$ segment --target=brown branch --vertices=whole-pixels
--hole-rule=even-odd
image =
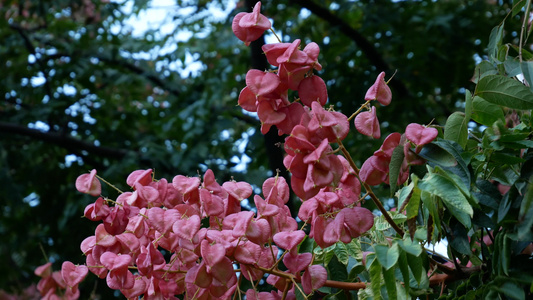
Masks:
[[[95,146],[94,144],[76,139],[67,135],[60,134],[52,132],[45,132],[38,130],[25,127],[20,125],[4,122],[0,122],[0,131],[2,134],[9,133],[25,136],[45,142],[55,144],[71,151],[79,151],[84,150],[92,154],[113,159],[122,159],[129,151],[123,149],[119,149],[101,146]]]
[[[359,170],[355,163],[351,157],[351,156],[344,146],[341,140],[337,139],[337,142],[344,156],[347,160],[357,176],[374,203],[378,208],[386,220],[393,229],[402,237],[404,236],[404,232],[394,221],[383,206],[381,202],[374,193],[369,185],[361,180],[360,180],[359,175]]]
[[[161,78],[157,76],[157,75],[123,59],[107,57],[103,56],[93,56],[96,58],[106,63],[124,68],[134,73],[135,74],[143,76],[156,85],[168,91],[176,97],[180,95],[180,91],[178,89],[174,88]]]
[[[371,63],[380,71],[390,71],[392,69],[377,50],[372,43],[371,43],[358,31],[352,27],[342,19],[332,13],[326,8],[319,5],[309,0],[293,0],[293,2],[308,10],[331,25],[331,26],[340,29],[338,30],[356,43],[356,44],[366,56]],[[405,97],[409,95],[409,92],[406,86],[394,76],[389,83],[391,87],[393,87],[399,97]]]
[[[445,283],[463,279],[470,277],[473,273],[481,271],[481,266],[475,266],[473,267],[463,267],[459,270],[455,269],[453,273],[447,274],[435,274],[430,277],[429,282],[430,286],[433,286]],[[366,288],[368,284],[367,282],[346,282],[331,280],[326,280],[324,286],[346,290],[357,290]],[[253,266],[253,267],[266,273],[272,274],[277,276],[298,282],[301,281],[293,274],[275,269],[269,269],[258,266]]]
[[[46,68],[46,64],[41,60],[37,54],[36,49],[33,44],[30,38],[27,34],[27,29],[16,23],[10,23],[9,26],[11,29],[16,31],[21,37],[24,43],[24,45],[27,51],[34,56],[37,63],[42,73],[45,80],[44,82],[44,86],[46,93],[49,97],[53,98],[52,89],[50,85],[50,81],[47,74]]]

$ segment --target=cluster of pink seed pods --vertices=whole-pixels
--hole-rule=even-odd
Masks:
[[[240,292],[238,275],[252,282],[264,279],[276,289],[269,293],[254,290],[242,291],[250,299],[294,299],[297,292],[295,283],[300,282],[304,293],[309,294],[326,284],[328,273],[322,265],[313,264],[312,253],[299,253],[298,246],[308,235],[292,216],[286,204],[289,200],[289,186],[283,177],[267,178],[262,187],[263,196],[253,195],[256,211],[243,211],[239,202],[252,197],[253,191],[250,183],[230,181],[218,184],[211,169],[201,177],[175,176],[172,180],[154,179],[152,170],[138,170],[131,173],[126,180],[132,191],[123,192],[114,200],[101,197],[101,184],[94,170],[77,178],[76,187],[79,191],[97,197],[96,201],[86,207],[84,216],[99,223],[94,234],[82,242],[81,249],[86,258],[86,266],[65,262],[60,272],[52,272],[50,262],[36,269],[36,274],[42,277],[38,287],[44,299],[77,299],[79,295],[78,285],[90,271],[100,278],[105,278],[109,287],[118,290],[129,299],[177,299],[176,295],[184,295],[184,299],[227,299]],[[275,124],[280,135],[287,134],[284,145],[286,153],[284,164],[291,173],[291,188],[303,202],[297,215],[309,228],[309,235],[322,249],[340,241],[348,243],[372,228],[374,216],[368,209],[360,207],[361,182],[370,185],[388,183],[389,165],[393,150],[399,146],[404,147],[404,161],[397,183],[407,180],[409,165],[422,162],[416,154],[437,136],[437,129],[410,123],[404,135],[393,133],[386,138],[381,148],[358,170],[351,160],[337,154],[331,144],[341,145],[350,130],[349,117],[324,107],[328,100],[326,84],[313,70],[321,71],[322,67],[318,62],[320,49],[316,43],[310,43],[300,50],[300,39],[290,43],[267,44],[262,48],[274,71],[250,70],[246,75],[246,86],[239,95],[238,103],[245,110],[256,113],[261,122],[261,130],[264,134]],[[368,104],[374,100],[385,106],[390,103],[392,95],[382,72],[366,94],[364,107],[370,108],[355,115],[354,126],[361,133],[377,139],[381,136],[375,108]],[[270,21],[261,13],[259,2],[251,13],[240,13],[234,18],[232,26],[235,35],[248,45],[271,27]],[[289,91],[298,93],[298,100],[289,101]],[[280,254],[286,269],[279,270]]]

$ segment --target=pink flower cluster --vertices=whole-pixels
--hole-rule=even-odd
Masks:
[[[310,293],[323,285],[327,278],[327,272],[322,266],[312,265],[311,253],[298,254],[297,247],[307,235],[299,229],[286,204],[289,199],[289,188],[283,177],[273,177],[266,180],[263,185],[264,198],[258,195],[253,197],[258,212],[242,211],[239,202],[252,196],[252,187],[249,183],[229,181],[221,185],[217,183],[212,170],[207,170],[202,178],[176,175],[170,183],[166,179],[152,180],[152,170],[137,170],[128,176],[127,183],[134,191],[121,193],[115,201],[100,197],[85,209],[85,217],[93,221],[101,222],[96,228],[94,235],[87,238],[81,243],[81,249],[86,257],[86,266],[75,267],[71,262],[64,262],[62,274],[67,286],[75,293],[79,282],[84,278],[88,270],[106,281],[110,288],[119,290],[128,298],[136,298],[142,295],[146,299],[174,299],[175,295],[185,294],[186,299],[229,299],[236,290],[238,281],[234,268],[238,263],[242,276],[251,281],[261,280],[267,270],[277,269],[278,247],[288,251],[283,260],[288,268],[285,272],[300,281],[305,292]],[[79,176],[76,185],[80,191],[92,194],[101,193],[100,188],[87,188],[95,185],[96,171]],[[285,278],[270,274],[266,281],[277,287],[283,287],[287,284]],[[272,299],[281,299],[281,294],[276,292],[269,294]],[[167,259],[162,253],[168,253]],[[291,292],[294,297],[294,285]],[[75,295],[68,299],[77,299]]]
[[[99,223],[94,234],[83,241],[80,248],[86,257],[86,265],[75,265],[70,262],[63,263],[61,272],[51,272],[51,263],[38,267],[35,273],[43,278],[37,287],[45,299],[77,299],[79,295],[78,285],[90,271],[104,280],[110,288],[118,290],[129,299],[177,299],[175,295],[184,295],[183,299],[227,299],[240,292],[237,272],[245,279],[253,282],[260,280],[267,274],[266,282],[278,289],[269,293],[247,290],[246,297],[252,299],[295,299],[295,282],[301,282],[304,293],[309,294],[326,284],[328,274],[323,266],[313,264],[312,253],[298,253],[298,246],[307,235],[299,226],[286,205],[291,191],[284,177],[267,178],[262,187],[263,196],[253,195],[256,211],[242,211],[240,202],[253,196],[252,186],[246,182],[227,181],[220,185],[210,169],[201,177],[175,176],[172,180],[154,179],[152,169],[133,171],[125,181],[132,189],[113,200],[101,197],[101,185],[95,170],[77,177],[76,187],[79,191],[99,198],[85,208],[84,217]],[[310,43],[300,50],[300,39],[290,43],[269,44],[262,47],[267,59],[276,69],[272,71],[250,70],[246,75],[246,86],[239,95],[238,103],[245,110],[257,113],[263,134],[275,125],[280,135],[286,134],[284,148],[287,154],[283,162],[292,175],[291,188],[303,202],[297,216],[310,226],[309,236],[321,247],[325,248],[340,241],[346,243],[368,231],[373,225],[374,216],[368,209],[360,207],[362,182],[373,185],[388,181],[390,163],[394,149],[402,145],[405,157],[398,182],[407,180],[409,165],[422,162],[416,154],[437,136],[437,130],[413,123],[408,126],[405,135],[394,133],[388,136],[379,150],[365,162],[359,171],[349,156],[337,155],[331,144],[337,144],[344,151],[342,144],[350,129],[348,118],[343,114],[324,107],[328,100],[326,83],[312,71],[323,68],[318,62],[320,49],[316,43]],[[259,2],[251,13],[240,13],[233,20],[232,28],[238,38],[248,44],[262,35],[272,24],[261,14]],[[357,115],[353,123],[360,133],[380,139],[380,132],[375,106]],[[366,94],[364,108],[374,99],[382,105],[390,104],[392,95],[381,73]],[[297,92],[299,99],[289,102],[289,90]],[[284,250],[282,259],[285,269],[278,269],[280,249]]]
[[[52,300],[61,299],[78,299],[80,294],[78,287],[79,283],[85,278],[88,273],[88,268],[83,265],[77,266],[70,262],[64,262],[61,271],[52,271],[52,263],[49,262],[36,268],[34,272],[36,276],[42,277],[37,286],[37,287],[42,299],[48,299]]]
[[[344,114],[324,109],[328,97],[326,85],[322,79],[313,73],[313,69],[318,70],[323,69],[318,60],[320,49],[316,43],[310,43],[300,50],[300,39],[290,43],[265,44],[262,48],[269,63],[278,69],[273,71],[250,70],[246,75],[246,86],[240,93],[238,102],[241,107],[250,112],[256,112],[261,122],[261,130],[264,134],[275,124],[280,135],[289,134],[284,145],[287,155],[284,160],[284,165],[292,173],[291,186],[296,195],[305,200],[298,214],[299,218],[311,224],[310,237],[314,238],[318,245],[324,248],[339,241],[348,242],[370,229],[373,224],[373,214],[366,209],[357,207],[360,197],[361,187],[356,175],[346,160],[341,156],[334,154],[330,144],[345,139],[350,129],[348,119]],[[387,87],[383,80],[384,73],[368,95],[390,102],[390,89],[387,98],[386,91]],[[290,102],[288,98],[289,90],[298,91],[299,101]],[[240,39],[239,32],[233,30]]]
[[[370,185],[377,185],[383,183],[389,184],[389,167],[394,149],[399,146],[402,146],[404,155],[397,182],[398,185],[402,184],[408,179],[410,166],[423,164],[426,161],[417,155],[423,146],[431,142],[437,137],[438,133],[437,129],[420,125],[421,124],[411,123],[407,127],[404,135],[396,132],[389,135],[384,141],[381,147],[369,158],[362,165],[359,176],[362,181]]]

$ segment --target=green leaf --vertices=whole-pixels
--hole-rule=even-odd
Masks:
[[[455,173],[445,170],[438,166],[435,166],[434,171],[435,172],[453,182],[456,187],[462,192],[465,197],[470,200],[470,199],[474,200],[472,201],[477,204],[477,201],[471,197],[470,190],[470,186],[466,186],[464,181],[460,176]]]
[[[443,167],[453,167],[457,165],[457,161],[452,154],[447,151],[435,143],[431,143],[424,146],[419,155],[430,162],[439,165]]]
[[[527,188],[526,192],[521,203],[518,220],[519,221],[518,230],[518,239],[522,240],[531,233],[533,225],[533,184],[530,183]],[[529,181],[533,180],[533,176]]]
[[[530,90],[532,90],[533,92],[533,61],[524,61],[520,63],[520,67],[525,80],[526,80],[529,85]]]
[[[349,260],[349,256],[347,248],[345,244],[341,242],[337,242],[337,244],[334,250],[335,255],[340,263],[344,264],[345,266],[347,265]]]
[[[510,56],[508,56],[505,61],[503,65],[507,76],[509,77],[513,77],[518,75],[522,73],[519,60]]]
[[[398,199],[398,204],[399,210],[397,210],[401,213],[405,210],[407,205],[410,200],[415,184],[415,182],[411,182],[409,185],[405,186],[399,190],[396,194],[396,195]]]
[[[346,281],[347,277],[348,279],[348,274],[347,270],[346,265],[341,262],[336,258],[338,257],[333,257],[329,263],[327,267],[328,272],[330,280],[342,281]]]
[[[398,265],[402,275],[405,289],[405,292],[406,298],[409,294],[409,290],[410,286],[409,281],[410,283],[410,276],[406,253],[404,251],[400,251],[400,253],[398,261]]]
[[[497,61],[501,63],[505,62],[507,60],[509,48],[509,45],[505,44],[504,44],[500,46],[499,46],[498,50],[498,54]]]
[[[506,193],[502,199],[499,204],[497,216],[497,223],[500,224],[506,217],[510,209],[512,204],[512,200],[510,196],[509,198],[509,193]]]
[[[407,219],[410,219],[415,217],[418,215],[420,202],[421,198],[421,190],[416,186],[415,186],[411,195],[411,197],[406,209],[406,215]]]
[[[326,268],[328,264],[335,255],[334,250],[336,248],[336,244],[333,245],[324,249],[319,248],[321,247],[317,247],[312,251],[315,255],[315,261],[323,263]]]
[[[507,278],[503,279],[497,280],[499,282],[499,286],[496,286],[492,285],[491,288],[492,288],[500,293],[505,295],[508,299],[517,300],[527,299],[526,298],[526,296],[522,287],[515,282],[514,280],[510,280]]]
[[[499,152],[495,152],[490,156],[490,160],[499,164],[503,164],[512,165],[521,163],[525,162],[525,160],[515,155],[508,154]]]
[[[358,262],[358,263],[354,265],[350,271],[348,276],[348,280],[353,282],[357,280],[359,274],[365,271],[365,266],[361,263]]]
[[[390,246],[378,244],[373,246],[376,254],[376,256],[380,263],[385,269],[386,270],[388,270],[393,267],[396,263],[398,259],[399,255],[399,250],[398,245],[397,243],[393,243],[393,245],[389,247]]]
[[[468,90],[466,90],[465,95],[465,118],[467,122],[470,120],[472,112],[473,101],[473,97],[470,91]]]
[[[500,120],[504,120],[504,115],[501,107],[486,101],[482,97],[476,96],[473,100],[472,115],[472,119],[477,122],[483,125],[488,126],[492,126],[496,121]]]
[[[313,249],[314,249],[316,245],[315,244],[314,239],[313,239],[308,236],[306,236],[302,242],[298,245],[298,253],[302,253],[307,252],[313,253]]]
[[[441,166],[444,170],[449,171],[459,176],[466,186],[469,187],[471,183],[471,177],[470,172],[467,165],[462,156],[463,150],[460,145],[452,141],[440,139],[439,140],[432,142],[443,149],[453,156],[457,163],[457,166],[453,167]]]
[[[453,112],[448,118],[445,125],[444,135],[444,139],[454,141],[458,143],[461,147],[465,148],[467,142],[468,134],[468,121],[465,117],[465,114],[461,112]]]
[[[481,97],[491,103],[515,109],[528,110],[533,108],[533,94],[530,89],[520,82],[516,80],[500,75],[488,75],[479,80],[476,90],[476,95]]]
[[[425,207],[429,213],[429,214],[433,219],[436,224],[440,224],[440,211],[439,206],[438,197],[428,192],[421,190],[421,199],[424,204],[424,208]],[[420,229],[421,229],[425,230],[428,228],[421,228],[417,230],[417,234]],[[419,239],[424,239],[427,234],[427,231],[423,238]],[[427,221],[428,217],[426,217]]]
[[[301,283],[298,283],[299,288],[296,288],[295,291],[296,300],[307,300],[307,295],[306,295],[299,291],[303,291],[303,289]]]
[[[428,177],[419,182],[419,188],[424,191],[441,198],[448,209],[460,222],[468,228],[471,226],[471,219],[473,216],[473,208],[460,190],[455,185],[451,180],[439,174],[431,173]]]
[[[500,46],[501,46],[503,38],[503,33],[504,23],[502,22],[503,23],[498,26],[494,27],[491,32],[489,39],[489,43],[487,48],[487,52],[489,56],[492,61],[497,57],[497,53]]]
[[[494,65],[488,61],[485,60],[480,63],[476,66],[473,79],[474,83],[476,83],[482,78],[488,75],[494,75],[498,74],[498,72]]]
[[[361,247],[361,245],[359,239],[352,239],[352,240],[350,243],[346,244],[346,247],[349,255],[354,258],[359,262],[361,262],[363,258],[363,253]]]
[[[383,231],[388,229],[392,227],[390,225],[388,222],[384,217],[385,216],[380,216],[375,218],[374,223],[374,228],[378,231]],[[402,214],[397,212],[389,211],[388,213],[396,224],[400,224],[404,223],[407,219],[407,217],[406,216]]]
[[[323,290],[320,287],[319,291],[324,293],[328,295],[321,299],[328,300],[349,300],[346,297],[346,295],[343,290],[339,290],[339,291],[333,294],[331,294],[331,288],[329,288],[329,291]]]
[[[467,255],[471,255],[471,250],[467,232],[467,230],[461,223],[454,222],[451,229],[453,233],[449,242],[448,246],[456,250],[460,253]]]
[[[525,49],[524,48],[520,49],[522,47],[518,47],[518,45],[511,45],[511,47],[515,50],[517,54],[521,52],[520,51],[521,49],[523,60],[524,60],[528,61],[533,60],[533,54]],[[524,1],[525,3],[525,0]]]
[[[502,239],[503,245],[501,254],[500,258],[502,259],[500,261],[502,273],[506,275],[509,275],[510,262],[511,258],[511,239],[505,234]],[[503,232],[500,234],[504,234]]]
[[[395,270],[396,269],[392,268],[387,270],[385,269],[383,270],[383,274],[388,297],[389,300],[393,299],[397,299],[396,281],[395,276]]]
[[[408,253],[407,252],[406,256],[408,264],[417,283],[420,285],[424,282],[424,278],[427,278],[427,274],[424,269],[422,262],[422,257],[417,257]]]
[[[513,17],[520,13],[527,2],[526,0],[517,0],[519,1],[514,0],[513,3],[512,11],[512,15]]]
[[[402,145],[398,145],[393,151],[389,165],[389,175],[390,191],[391,197],[395,192],[397,187],[397,183],[400,172],[404,158],[404,154],[403,147]]]
[[[369,270],[371,282],[371,289],[373,293],[374,299],[382,299],[381,292],[381,276],[382,268],[378,260],[379,259],[373,259],[372,263],[369,266]],[[370,254],[366,257],[368,258],[371,254]],[[367,261],[367,266],[368,264],[368,260]]]
[[[404,251],[417,257],[422,253],[422,247],[418,241],[415,238],[414,242],[407,233],[405,235],[403,240],[397,240],[398,244]]]

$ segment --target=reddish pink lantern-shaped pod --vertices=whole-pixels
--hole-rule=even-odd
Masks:
[[[290,232],[285,231],[277,233],[273,236],[273,239],[276,244],[277,245],[282,248],[286,250],[290,250],[295,249],[296,245],[297,247],[300,242],[302,242],[306,235],[302,230],[298,230]]]
[[[187,177],[182,175],[178,175],[173,178],[172,183],[174,187],[177,191],[183,195],[190,193],[199,187],[200,183],[201,183],[200,178],[196,177]]]
[[[258,103],[257,102],[257,98],[255,94],[253,93],[249,87],[244,87],[241,91],[239,95],[238,102],[239,106],[245,110],[251,112],[256,112]]]
[[[92,196],[99,196],[101,193],[101,185],[100,181],[96,178],[96,173],[97,173],[95,169],[93,169],[90,173],[86,174],[83,174],[78,177],[75,184],[77,190],[80,192],[88,194]]]
[[[257,292],[253,289],[249,289],[246,293],[246,299],[249,300],[277,300],[278,298],[272,294],[268,292]]]
[[[357,115],[354,121],[355,126],[358,131],[362,134],[373,137],[375,140],[381,137],[380,131],[380,127],[376,112],[375,106],[374,108],[373,106],[370,112],[366,111],[361,113]]]
[[[241,263],[248,264],[252,265],[258,262],[261,254],[261,246],[250,241],[246,241],[235,248],[234,254],[235,260]]]
[[[371,229],[374,223],[374,216],[371,211],[365,208],[361,207],[355,207],[351,208],[344,208],[339,214],[344,214],[344,223],[345,227],[349,232],[351,238],[355,238],[361,235]]]
[[[142,185],[149,185],[152,181],[152,169],[148,169],[146,170],[138,170],[134,171],[128,176],[126,181],[129,186],[134,187],[136,183],[140,183]]]
[[[436,138],[438,134],[438,130],[434,128],[430,127],[426,127],[422,125],[415,123],[410,123],[406,129],[405,134],[408,140],[409,140],[418,146],[420,146],[427,144],[431,142]],[[417,146],[417,154],[419,150]]]
[[[394,150],[400,143],[402,135],[398,132],[394,132],[394,133],[388,135],[385,139],[381,147],[376,151],[374,153],[375,156],[380,156],[391,157]]]
[[[385,181],[387,177],[387,173],[382,171],[375,167],[375,163],[373,163],[373,160],[377,160],[379,158],[376,156],[372,156],[366,160],[363,164],[360,170],[359,176],[362,181],[372,186],[381,184]]]
[[[173,232],[177,234],[180,237],[187,240],[192,240],[194,236],[199,230],[201,226],[201,218],[197,215],[193,215],[190,217],[182,217],[174,222],[173,227]]]
[[[51,276],[52,272],[52,263],[50,262],[47,263],[38,267],[34,270],[34,274],[40,277],[45,278]]]
[[[385,73],[381,72],[378,76],[374,84],[370,87],[365,96],[366,101],[372,100],[376,100],[380,103],[385,106],[390,104],[392,98],[392,94],[390,89],[387,84],[384,80]]]
[[[124,296],[128,299],[136,298],[143,294],[147,291],[149,285],[149,281],[146,277],[137,275],[134,279],[134,284],[133,288],[127,289],[122,289],[121,291]]]
[[[311,253],[307,253],[295,254],[288,252],[283,258],[283,262],[287,268],[288,268],[291,273],[296,274],[302,271],[308,267],[311,264],[313,255]]]
[[[208,267],[208,271],[209,271],[211,267],[212,267],[221,261],[225,256],[225,249],[223,245],[221,244],[210,244],[207,240],[203,240],[201,243],[201,254],[205,262]]]
[[[300,83],[298,87],[298,92],[301,100],[304,105],[311,107],[313,102],[318,101],[322,106],[326,104],[328,97],[326,84],[321,77],[314,75],[309,77],[304,78]]]
[[[247,72],[246,77],[246,83],[249,89],[257,96],[263,96],[268,94],[276,90],[280,83],[280,79],[276,74],[269,72],[264,72],[256,69],[252,69]]]
[[[251,196],[253,192],[253,188],[250,184],[246,182],[241,182],[230,181],[223,183],[223,185],[222,186],[227,193],[231,196],[240,201],[246,199]]]
[[[246,13],[242,12],[236,15],[233,20],[232,25],[232,29],[235,35],[248,46],[251,42],[256,40],[267,30],[271,28],[271,24],[269,20],[264,15],[260,14],[261,2],[258,2],[251,13]]]
[[[301,40],[299,39],[295,39],[287,48],[284,53],[279,56],[276,61],[279,64],[287,63],[298,64],[304,64],[308,61],[308,57],[306,53],[302,51],[298,50]]]
[[[315,290],[319,289],[326,283],[327,277],[327,271],[323,266],[319,265],[312,265],[307,268],[304,272],[302,278],[302,287],[305,293],[308,294]]]
[[[88,273],[88,268],[84,265],[75,266],[71,261],[66,261],[62,263],[61,275],[67,286],[71,288],[76,288],[79,283],[84,280]]]
[[[262,46],[262,49],[267,59],[270,64],[276,67],[279,67],[279,63],[277,61],[278,57],[279,57],[284,54],[287,49],[291,46],[291,43],[276,43],[272,44],[266,44]]]
[[[322,67],[318,62],[318,58],[320,51],[319,45],[314,42],[310,42],[312,43],[307,44],[305,48],[303,50],[308,56],[308,64],[312,64],[315,69],[319,71],[323,68]]]

